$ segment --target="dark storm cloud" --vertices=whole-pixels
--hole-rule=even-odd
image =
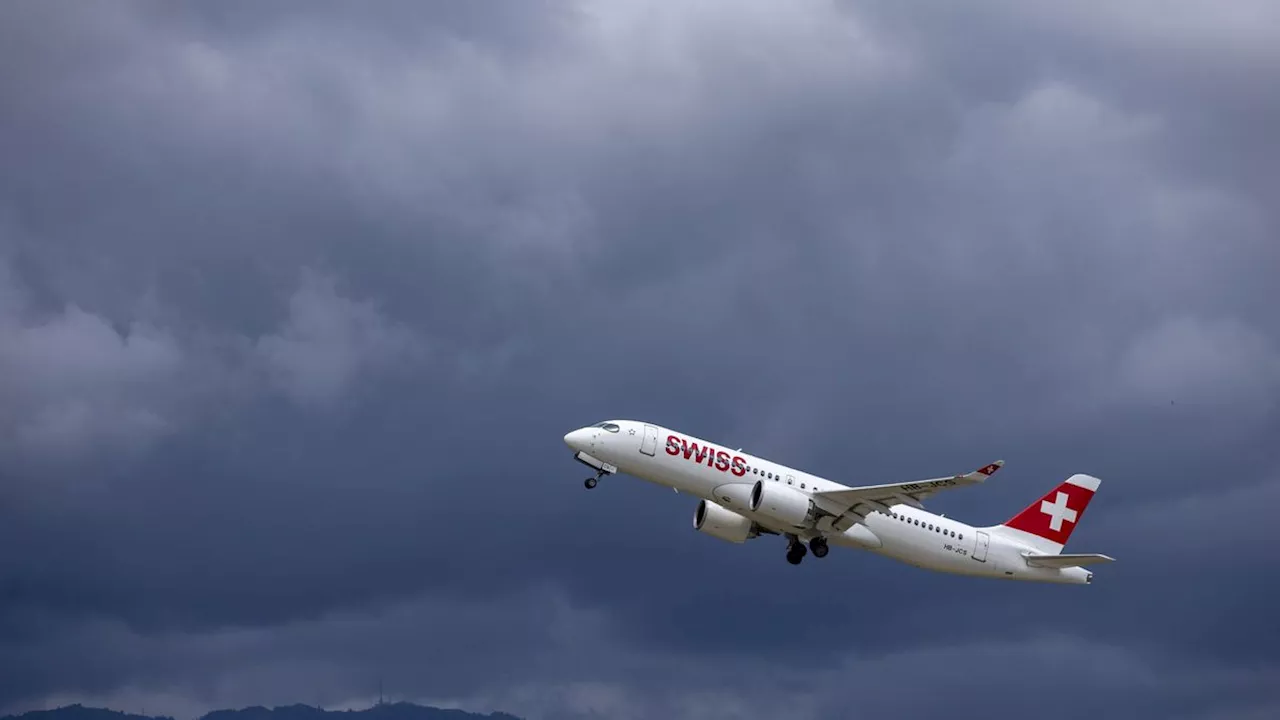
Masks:
[[[1092,711],[1168,717],[1241,717],[1275,702],[1276,659],[1256,619],[1278,598],[1278,568],[1265,552],[1266,500],[1276,493],[1280,328],[1274,323],[1277,211],[1263,200],[1278,180],[1264,128],[1274,124],[1274,44],[1194,3],[1151,33],[1125,9],[1038,10],[998,3],[906,10],[899,4],[721,2],[692,7],[622,3],[388,4],[354,14],[347,5],[96,8],[72,14],[44,4],[7,4],[0,81],[11,110],[0,118],[0,281],[0,418],[5,478],[0,597],[0,707],[88,697],[180,710],[256,702],[361,702],[384,674],[402,696],[544,716],[841,716],[850,705],[884,716],[989,714],[996,682],[1002,708],[1077,715],[1082,706],[1040,707],[1065,674]],[[609,416],[646,417],[854,483],[964,471],[1000,456],[1010,462],[997,481],[933,505],[974,522],[1001,522],[1069,472],[1095,472],[1106,484],[1071,546],[1119,556],[1085,592],[941,578],[857,553],[790,568],[769,541],[740,548],[689,535],[690,499],[621,478],[584,494],[559,438],[566,429]]]

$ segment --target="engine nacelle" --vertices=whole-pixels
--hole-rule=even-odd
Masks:
[[[767,483],[758,479],[752,489],[750,500],[750,510],[790,526],[803,527],[811,517],[813,503],[809,496],[790,487],[774,483]]]
[[[694,514],[693,527],[697,530],[723,540],[735,543],[742,543],[759,534],[753,521],[733,511],[711,502],[700,500]]]

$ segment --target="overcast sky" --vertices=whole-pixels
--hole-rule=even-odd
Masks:
[[[189,718],[209,708],[299,702],[362,707],[383,683],[389,697],[546,719],[950,717],[1257,719],[1280,716],[1280,574],[1274,513],[1280,501],[1280,6],[1269,0],[970,2],[436,0],[375,2],[60,3],[6,0],[0,13],[0,713],[77,701]],[[793,568],[776,537],[734,547],[691,530],[694,500],[624,477],[586,493],[562,434],[610,417],[644,418],[855,485],[962,473],[1001,457],[1009,464],[990,484],[935,498],[930,509],[980,524],[1002,522],[1070,473],[1091,472],[1105,481],[1069,549],[1116,556],[1088,588],[1018,584],[936,575],[848,549]]]

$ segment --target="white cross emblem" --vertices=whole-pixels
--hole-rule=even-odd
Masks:
[[[1056,500],[1052,503],[1047,500],[1043,500],[1040,507],[1041,511],[1050,516],[1050,528],[1055,532],[1061,530],[1064,520],[1075,524],[1078,516],[1077,512],[1067,506],[1068,494],[1059,490],[1056,495]]]

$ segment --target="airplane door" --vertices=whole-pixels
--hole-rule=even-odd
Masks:
[[[976,531],[977,538],[975,548],[972,556],[974,560],[981,562],[985,562],[989,543],[989,533],[982,531]]]
[[[658,436],[657,428],[651,425],[645,425],[643,431],[643,435],[640,449],[641,453],[651,456],[655,455],[656,451]]]

